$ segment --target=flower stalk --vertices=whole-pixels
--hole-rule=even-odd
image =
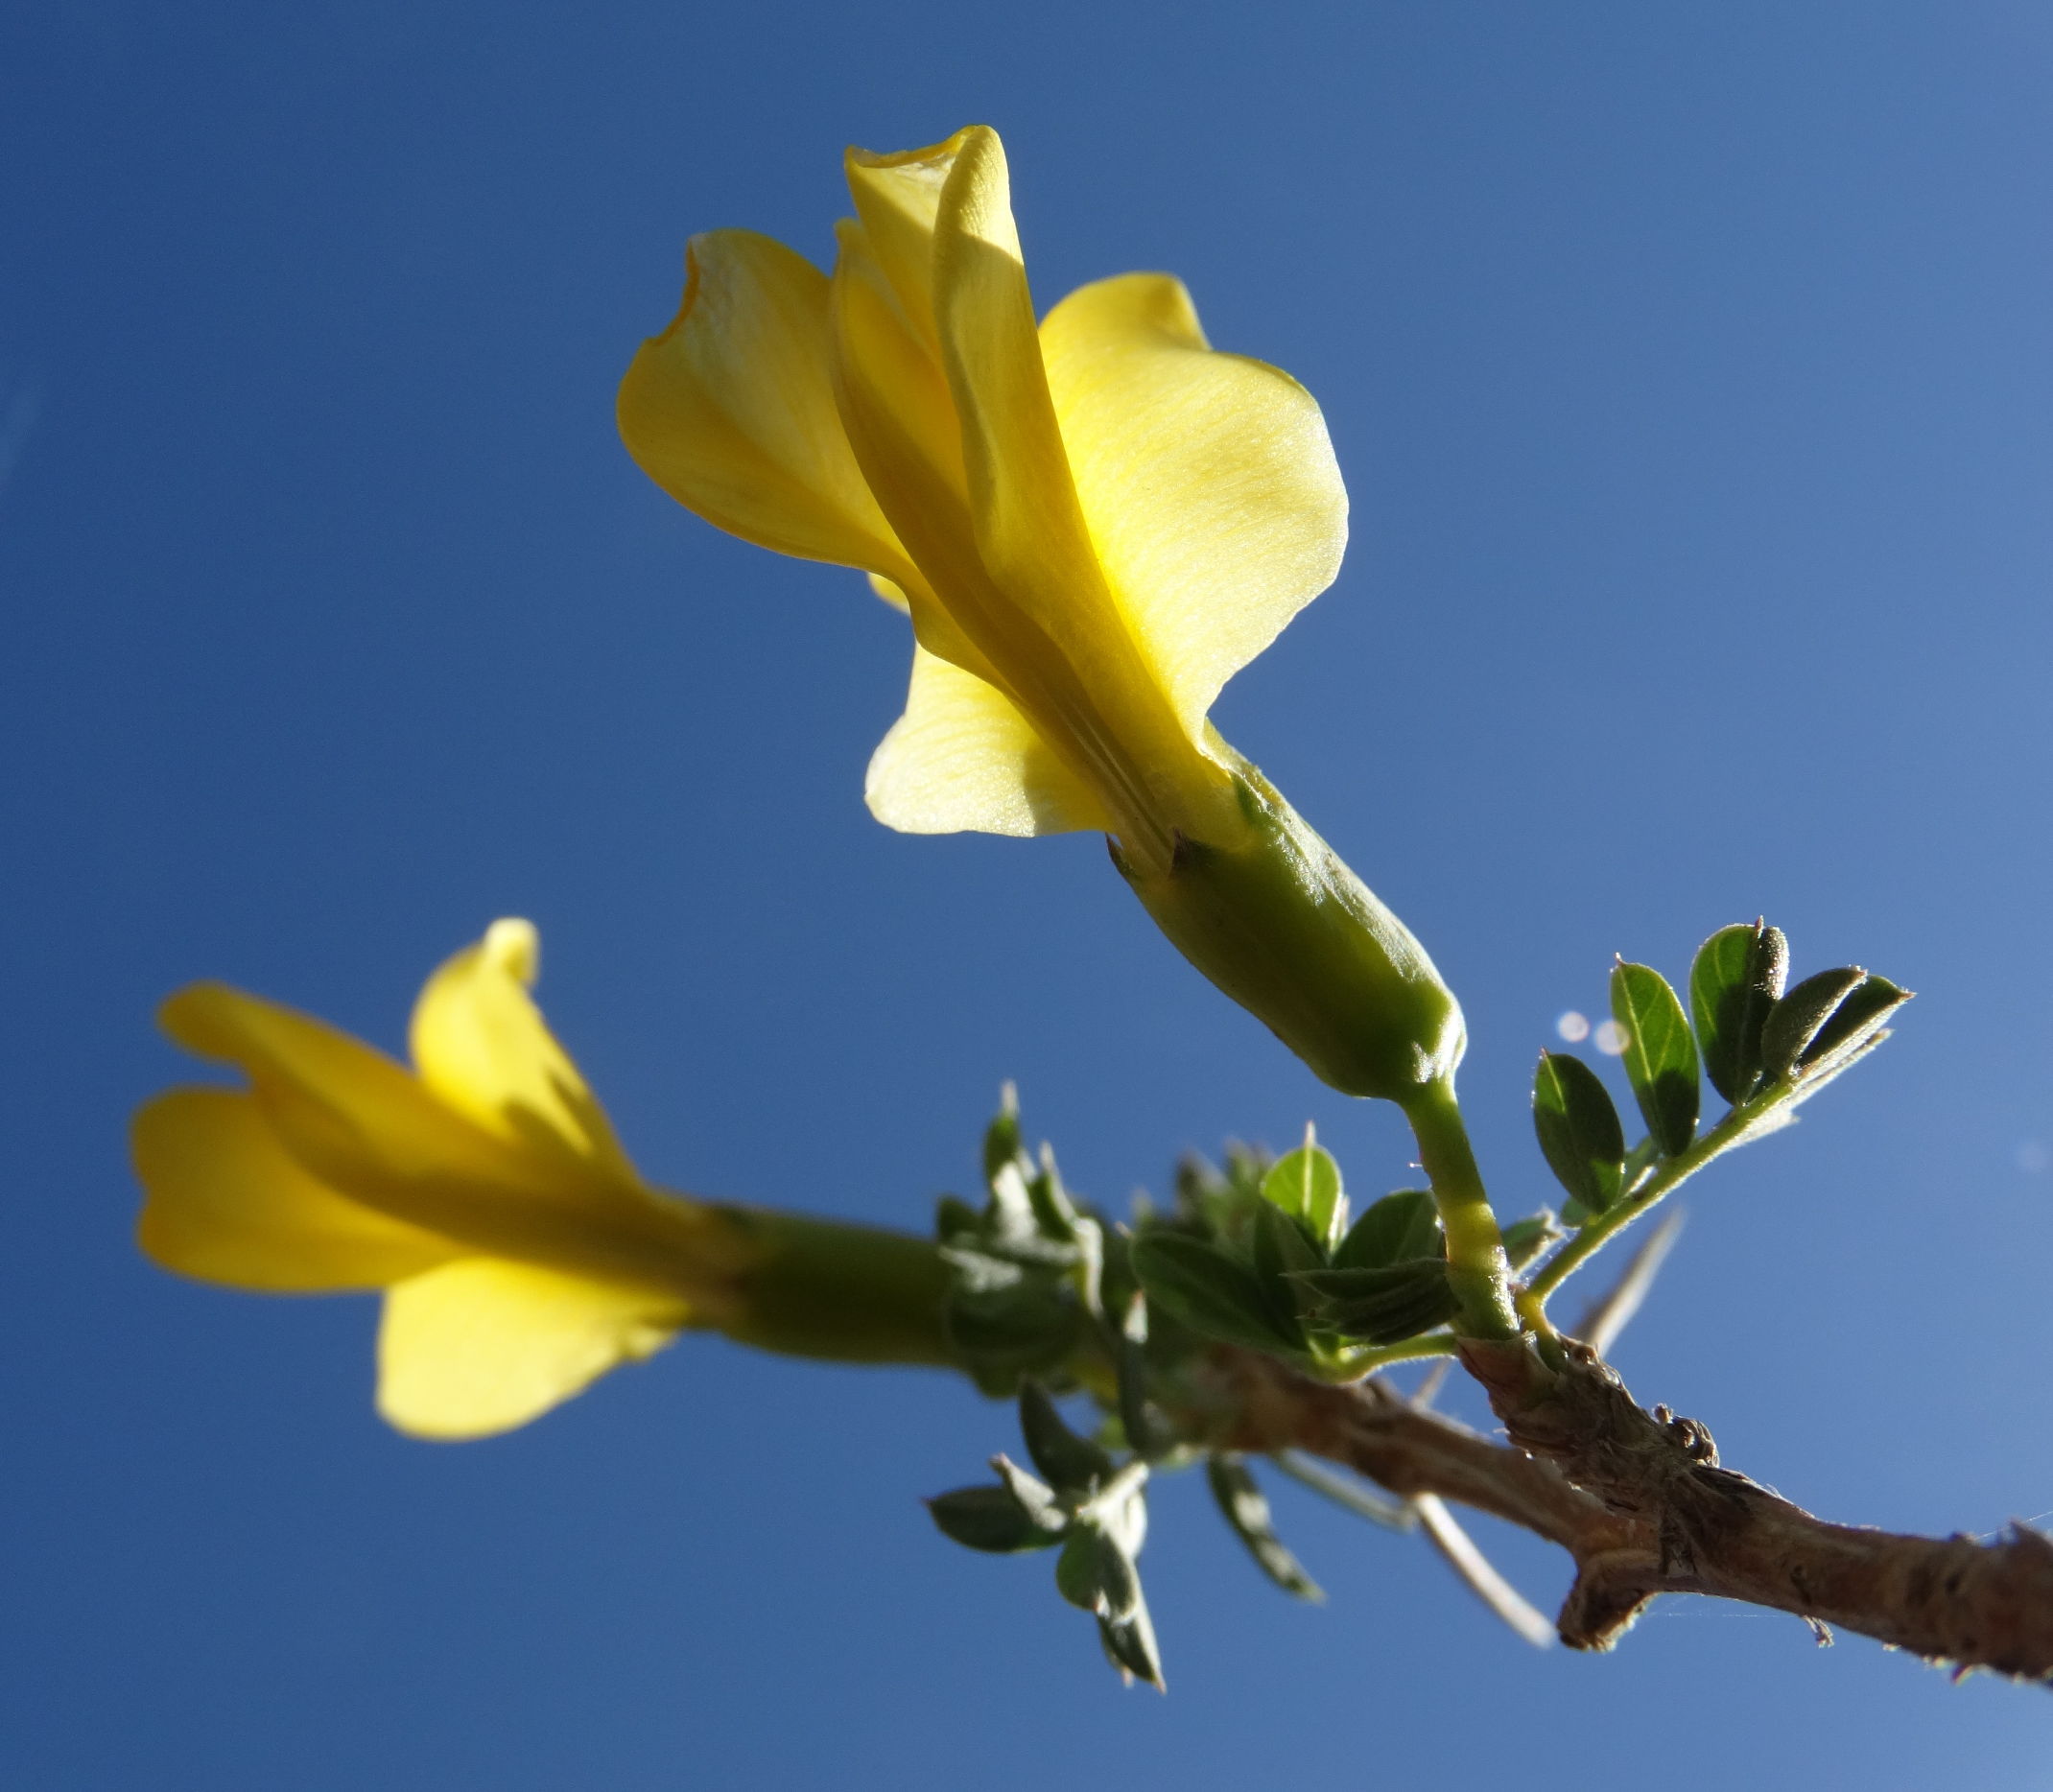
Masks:
[[[1446,1238],[1448,1281],[1461,1306],[1456,1329],[1468,1336],[1492,1339],[1518,1337],[1522,1325],[1510,1290],[1510,1268],[1499,1225],[1486,1193],[1449,1072],[1419,1090],[1403,1107],[1414,1134]]]

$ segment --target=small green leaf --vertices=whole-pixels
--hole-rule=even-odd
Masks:
[[[1325,1268],[1326,1259],[1309,1238],[1300,1221],[1265,1202],[1256,1212],[1247,1243],[1252,1268],[1265,1298],[1271,1319],[1280,1331],[1297,1340],[1297,1348],[1304,1348],[1300,1291],[1289,1278],[1295,1271]]]
[[[1283,1356],[1299,1354],[1303,1345],[1273,1319],[1265,1288],[1251,1269],[1207,1241],[1167,1230],[1153,1230],[1137,1236],[1130,1248],[1131,1264],[1153,1308],[1200,1335]]]
[[[1707,1074],[1717,1094],[1735,1105],[1752,1094],[1761,1073],[1760,1035],[1769,1011],[1783,991],[1787,968],[1787,942],[1781,931],[1758,921],[1720,929],[1698,950],[1690,974],[1690,1007]]]
[[[1052,1489],[1035,1478],[1002,1452],[990,1458],[990,1465],[999,1474],[1005,1488],[1024,1508],[1035,1514],[1052,1513],[1066,1524],[1068,1519],[1061,1511]]]
[[[1139,1602],[1127,1618],[1117,1620],[1100,1616],[1098,1622],[1101,1642],[1108,1659],[1123,1677],[1139,1678],[1160,1689],[1165,1689],[1159,1652],[1151,1621],[1144,1602]]]
[[[1347,1209],[1340,1171],[1334,1159],[1316,1144],[1312,1128],[1308,1124],[1305,1144],[1279,1159],[1264,1175],[1262,1191],[1264,1198],[1283,1212],[1300,1220],[1322,1249],[1331,1252],[1346,1230]]]
[[[1664,1155],[1672,1156],[1686,1150],[1695,1136],[1700,1108],[1699,1055],[1679,998],[1664,977],[1650,967],[1620,961],[1612,972],[1610,994],[1614,1019],[1625,1034],[1624,1064],[1637,1102],[1649,1133]]]
[[[1333,1255],[1333,1266],[1380,1268],[1409,1259],[1438,1256],[1443,1249],[1437,1208],[1429,1191],[1413,1190],[1397,1191],[1373,1203],[1353,1226]]]
[[[1861,967],[1852,966],[1822,971],[1794,985],[1773,1007],[1762,1031],[1763,1069],[1771,1083],[1791,1079],[1798,1073],[1800,1065],[1842,1005],[1870,979]]]
[[[1002,1164],[990,1179],[991,1200],[986,1226],[987,1238],[1013,1246],[1041,1238],[1021,1158]]]
[[[935,1237],[943,1244],[959,1239],[973,1239],[980,1234],[982,1223],[981,1214],[973,1205],[953,1194],[942,1194],[936,1201]]]
[[[1173,1186],[1178,1205],[1178,1212],[1184,1218],[1196,1219],[1204,1217],[1210,1204],[1226,1191],[1224,1178],[1200,1153],[1188,1152],[1178,1161],[1173,1173]]]
[[[1240,1455],[1222,1451],[1207,1458],[1207,1474],[1212,1493],[1224,1518],[1260,1568],[1279,1587],[1297,1597],[1322,1602],[1324,1593],[1276,1534],[1268,1501]]]
[[[1447,1278],[1445,1263],[1437,1259],[1419,1259],[1383,1267],[1333,1269],[1299,1273],[1295,1278],[1317,1298],[1320,1321],[1347,1337],[1379,1345],[1396,1343],[1420,1334],[1453,1317],[1460,1306]]]
[[[1128,1619],[1141,1605],[1142,1592],[1136,1565],[1120,1542],[1108,1530],[1097,1532],[1097,1570],[1100,1615],[1117,1622]]]
[[[983,1144],[983,1167],[987,1184],[995,1187],[1001,1169],[1007,1166],[1019,1164],[1022,1154],[1022,1141],[1016,1085],[1008,1081],[1002,1086],[1001,1108],[987,1129]]]
[[[1051,1147],[1045,1144],[1041,1147],[1037,1172],[1026,1178],[1026,1191],[1039,1230],[1046,1237],[1058,1242],[1073,1242],[1076,1237],[1079,1216],[1062,1183]]]
[[[1567,1235],[1552,1211],[1544,1209],[1540,1213],[1511,1223],[1503,1228],[1503,1241],[1507,1257],[1515,1269],[1522,1269],[1548,1245]]]
[[[1228,1141],[1223,1149],[1224,1176],[1230,1190],[1237,1199],[1249,1206],[1261,1199],[1262,1185],[1273,1158],[1265,1149],[1237,1141]]]
[[[1027,1451],[1036,1468],[1062,1494],[1083,1493],[1111,1476],[1114,1467],[1113,1459],[1097,1443],[1076,1434],[1065,1421],[1045,1388],[1037,1380],[1023,1379],[1019,1392],[1019,1418]]]
[[[1831,1074],[1887,1035],[1883,1023],[1913,995],[1886,979],[1871,973],[1862,983],[1850,992],[1823,1026],[1819,1027],[1798,1061],[1798,1074],[1805,1079]]]
[[[1146,1399],[1147,1308],[1144,1294],[1135,1291],[1121,1319],[1116,1363],[1119,1418],[1129,1447],[1143,1456],[1152,1458],[1166,1450],[1171,1441],[1161,1416]]]
[[[1601,1213],[1616,1201],[1621,1190],[1625,1150],[1622,1129],[1612,1098],[1593,1070],[1573,1054],[1543,1051],[1536,1073],[1533,1096],[1534,1122],[1545,1159],[1564,1188],[1587,1214]]]
[[[1092,1526],[1075,1524],[1068,1533],[1054,1569],[1057,1590],[1065,1600],[1084,1611],[1097,1614],[1100,1597],[1098,1534]]]
[[[993,1553],[1018,1553],[1049,1547],[1060,1541],[1065,1527],[1061,1512],[1051,1505],[1029,1511],[1005,1486],[979,1485],[947,1492],[925,1502],[937,1528],[953,1541],[974,1549]]]

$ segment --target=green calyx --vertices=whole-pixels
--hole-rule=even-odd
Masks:
[[[754,1248],[755,1262],[735,1279],[738,1310],[717,1328],[738,1342],[783,1355],[828,1360],[960,1367],[962,1358],[942,1323],[951,1272],[933,1241],[895,1231],[740,1204],[724,1204],[718,1210]]]
[[[1349,1095],[1405,1102],[1452,1073],[1466,1045],[1462,1012],[1419,942],[1254,767],[1241,762],[1234,780],[1246,828],[1239,841],[1224,846],[1180,837],[1166,870],[1144,871],[1112,846],[1115,862],[1163,932],[1214,984],[1262,1021],[1324,1081]]]

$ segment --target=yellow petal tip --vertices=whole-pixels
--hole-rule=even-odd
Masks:
[[[897,168],[947,161],[958,153],[964,145],[975,136],[996,136],[992,127],[973,124],[961,128],[943,140],[931,145],[900,152],[877,153],[852,145],[844,151],[844,164],[848,171]]]
[[[531,921],[517,917],[506,917],[494,921],[486,931],[481,948],[481,955],[486,963],[524,985],[531,987],[538,977],[540,949],[538,931]]]

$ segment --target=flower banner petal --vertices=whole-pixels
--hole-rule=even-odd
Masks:
[[[1185,726],[1195,728],[1225,682],[1271,643],[1295,613],[1331,583],[1338,570],[1347,536],[1347,497],[1318,406],[1293,379],[1264,363],[1211,350],[1181,281],[1142,272],[1087,285],[1056,305],[1040,329],[1048,374],[1076,487],[1099,558],[1151,661],[1163,670]]]
[[[538,971],[539,940],[532,924],[512,917],[494,922],[481,942],[454,955],[431,977],[413,1011],[410,1048],[422,1081],[437,1096],[486,1130],[512,1144],[556,1150],[628,1183],[637,1180],[606,1117],[571,1059],[548,1029],[528,991]]]
[[[1011,836],[1032,836],[1108,827],[1108,819],[1092,790],[1058,760],[1013,703],[988,683],[916,646],[906,711],[876,750],[868,769],[864,796],[875,818],[902,832],[932,834],[970,830]]]
[[[148,1196],[136,1229],[139,1246],[162,1266],[186,1275],[251,1289],[310,1292],[381,1287],[437,1266],[460,1254],[457,1244],[352,1202],[313,1176],[284,1149],[252,1096],[226,1089],[184,1088],[158,1096],[136,1113],[131,1133],[134,1166]]]
[[[729,229],[693,238],[682,308],[666,332],[645,342],[625,376],[617,400],[620,434],[642,469],[677,501],[723,530],[778,553],[864,568],[896,578],[906,558],[858,468],[837,413],[831,373],[827,277],[805,259],[768,237]]]
[[[681,1300],[651,1291],[487,1258],[472,1257],[395,1285],[387,1294],[378,1343],[378,1410],[393,1427],[419,1437],[448,1439],[482,1437],[513,1428],[541,1415],[622,1361],[644,1358],[670,1342],[689,1315]]]
[[[981,560],[1006,603],[1007,650],[992,654],[1020,701],[1044,733],[1065,738],[1091,763],[1109,804],[1135,821],[1175,810],[1173,788],[1193,754],[1194,736],[1176,717],[1159,671],[1148,665],[1100,570],[1074,489],[1044,367],[1030,293],[1011,211],[1004,155],[994,132],[975,127],[966,132],[938,208],[934,256],[935,310],[949,380],[960,424],[973,523]]]

